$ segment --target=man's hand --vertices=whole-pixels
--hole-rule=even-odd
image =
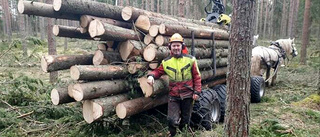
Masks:
[[[199,95],[195,94],[193,94],[193,100],[198,100],[199,99]]]
[[[153,76],[148,76],[147,80],[148,78],[147,83],[152,86],[153,86],[154,82],[154,80]]]

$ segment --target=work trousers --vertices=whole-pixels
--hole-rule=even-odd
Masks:
[[[189,126],[191,114],[193,106],[193,99],[191,98],[187,98],[183,99],[176,97],[171,97],[170,95],[168,102],[168,124],[170,135],[173,136],[176,134],[176,129],[178,126],[181,131],[184,127]]]

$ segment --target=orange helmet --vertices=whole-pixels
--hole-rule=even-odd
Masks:
[[[174,33],[169,40],[170,43],[175,42],[179,42],[183,43],[183,39],[184,40],[182,36],[178,33]]]

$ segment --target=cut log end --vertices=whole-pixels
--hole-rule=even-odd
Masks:
[[[165,34],[165,25],[164,24],[160,24],[159,27],[159,33],[161,34]]]
[[[149,68],[153,70],[157,68],[159,64],[160,63],[154,62],[153,63],[149,63]]]
[[[53,34],[56,36],[60,35],[59,34],[59,26],[58,25],[54,25],[52,29]]]
[[[58,105],[60,100],[58,90],[57,89],[53,89],[51,92],[51,100],[54,105]]]
[[[94,55],[93,60],[93,64],[95,65],[99,65],[108,64],[109,62],[108,63],[106,59],[104,59],[104,55],[102,51],[98,50],[97,50]]]
[[[121,43],[119,48],[119,52],[122,59],[122,60],[126,61],[130,55],[130,54],[132,51],[134,47],[130,41],[129,39],[128,41],[124,42]]]
[[[61,7],[62,3],[62,0],[54,0],[53,3],[53,7],[55,11],[59,11]]]
[[[151,96],[153,91],[153,87],[147,83],[147,78],[146,77],[142,77],[138,79],[139,84],[141,89],[142,89],[142,91],[145,96],[146,97],[150,97]]]
[[[102,116],[103,114],[103,110],[102,106],[101,106],[98,104],[90,100],[85,100],[83,104],[83,116],[86,122],[90,124],[91,123]]]
[[[133,11],[132,10],[130,7],[126,7],[122,9],[121,15],[123,20],[127,21],[131,19]]]
[[[48,65],[49,65],[53,62],[54,58],[51,56],[42,56],[41,61],[41,67],[44,72],[48,72]]]
[[[153,47],[151,46],[147,46],[144,50],[143,55],[144,59],[149,62],[154,60],[155,59],[157,50]]]
[[[80,26],[84,28],[88,27],[90,23],[91,19],[88,15],[82,15],[80,18]]]
[[[75,84],[73,89],[72,92],[73,98],[77,101],[81,101],[83,98],[83,92],[81,87],[80,84]]]
[[[150,36],[150,34],[146,34],[148,35],[145,35],[144,40],[144,44],[148,45],[149,44],[150,44],[154,37]]]
[[[150,36],[154,37],[158,35],[159,30],[159,26],[157,25],[153,25],[151,26],[150,27],[149,32]]]
[[[105,30],[104,26],[101,22],[97,20],[94,20],[90,22],[88,31],[91,37],[93,38],[97,36],[99,36],[103,34],[104,34]]]
[[[68,94],[72,99],[73,97],[73,91],[72,93],[74,84],[70,84],[68,87]]]
[[[80,73],[79,69],[75,66],[72,66],[70,69],[70,74],[72,79],[77,80],[80,78]]]
[[[149,17],[145,15],[140,15],[137,19],[135,23],[135,26],[145,32],[148,32],[151,25],[150,22]]]
[[[25,2],[23,0],[19,0],[18,5],[18,9],[19,13],[22,13],[20,14],[24,13],[24,6],[23,2]]]
[[[162,35],[158,35],[155,40],[155,42],[158,46],[162,46],[164,43],[164,37]]]
[[[105,51],[107,50],[107,45],[103,43],[99,43],[97,46],[98,50]]]
[[[117,105],[116,108],[116,112],[117,116],[121,119],[124,119],[125,118],[127,114],[125,113],[127,113],[126,108],[122,103],[121,103]]]

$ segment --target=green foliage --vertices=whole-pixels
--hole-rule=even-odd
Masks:
[[[278,132],[281,131],[285,130],[289,127],[285,127],[284,125],[281,125],[277,119],[267,119],[260,123],[260,125],[256,127],[252,127],[250,131],[250,135],[252,136],[261,137],[268,137],[285,136],[292,136],[289,134]]]
[[[10,111],[9,109],[5,109],[0,107],[0,131],[8,127],[16,124],[20,122],[20,120],[16,118],[16,117],[15,113],[9,112]]]

